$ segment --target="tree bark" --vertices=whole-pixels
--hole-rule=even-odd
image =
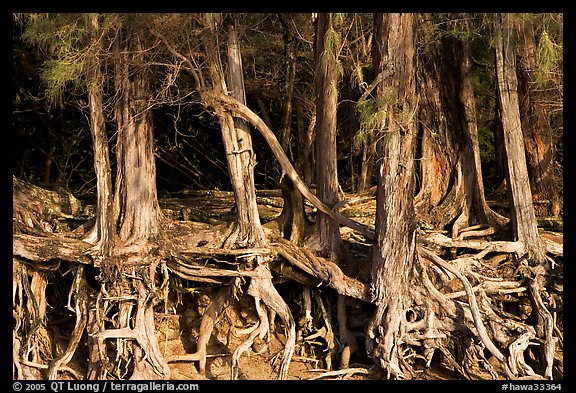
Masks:
[[[208,104],[212,106],[220,123],[227,157],[230,177],[234,192],[237,212],[236,223],[239,237],[234,236],[224,243],[235,243],[242,248],[251,247],[265,247],[268,243],[258,213],[254,179],[254,168],[256,161],[252,146],[249,130],[244,120],[236,125],[231,112],[226,110],[220,101],[213,99],[212,95],[207,94]],[[286,331],[286,343],[278,378],[286,379],[295,344],[295,324],[289,308],[272,284],[272,276],[265,257],[258,255],[242,257],[245,270],[250,270],[256,274],[251,276],[248,293],[254,297],[259,319],[255,332],[235,350],[232,360],[232,376],[234,380],[238,373],[238,360],[244,350],[250,347],[257,334],[261,339],[269,332],[269,322],[261,301],[280,316],[284,323]],[[233,99],[244,106],[245,100],[242,78],[242,66],[240,49],[237,32],[233,27],[228,30],[228,78]],[[226,84],[216,42],[217,24],[210,24],[210,36],[205,36],[204,45],[209,63],[209,77],[212,83],[213,94],[228,97]]]
[[[410,280],[416,259],[416,225],[413,201],[414,189],[414,161],[416,133],[414,113],[417,109],[415,73],[415,55],[416,25],[413,14],[374,14],[374,35],[373,58],[379,72],[391,65],[395,71],[391,77],[384,78],[377,90],[377,98],[383,101],[381,126],[377,134],[377,155],[378,169],[376,225],[376,240],[373,251],[371,288],[373,301],[376,305],[376,311],[368,326],[365,346],[370,356],[391,375],[399,378],[404,377],[399,364],[400,351],[399,347],[406,307],[409,297]]]
[[[477,224],[500,226],[507,222],[506,218],[495,213],[488,207],[485,199],[480,157],[471,64],[470,46],[469,39],[460,39],[445,33],[438,43],[433,43],[423,55],[420,79],[422,101],[420,111],[422,128],[421,133],[421,183],[419,192],[416,198],[416,206],[420,216],[429,219],[434,227],[441,228],[452,223],[452,237],[458,237],[460,230],[471,225]],[[469,27],[465,17],[459,15],[449,15],[448,28],[468,31]]]
[[[514,52],[509,31],[508,17],[497,13],[494,17],[495,49],[495,59],[497,82],[497,89],[499,98],[501,119],[504,133],[504,144],[507,166],[507,182],[510,198],[511,216],[515,239],[524,243],[530,260],[536,263],[541,263],[545,261],[545,249],[539,236],[530,187],[519,108],[518,89]]]
[[[533,23],[525,20],[522,33],[523,40],[517,49],[518,62],[517,66],[518,76],[518,93],[520,97],[520,110],[528,170],[530,177],[531,189],[535,200],[543,203],[535,206],[537,216],[559,216],[562,208],[562,199],[558,187],[559,181],[555,166],[555,143],[554,132],[548,119],[547,110],[544,103],[546,98],[545,93],[536,86],[536,81],[538,72],[537,47]]]
[[[333,207],[339,200],[338,193],[336,127],[336,118],[338,93],[336,63],[337,59],[334,37],[335,33],[332,24],[332,13],[319,13],[316,21],[315,40],[315,80],[316,110],[317,114],[315,150],[316,164],[316,182],[318,198],[328,206]],[[323,213],[319,212],[317,218],[317,231],[319,238],[321,254],[330,259],[336,258],[339,253],[341,239],[338,225]]]
[[[152,114],[150,107],[149,75],[142,69],[133,69],[130,65],[129,50],[139,51],[139,47],[131,48],[128,42],[119,42],[117,48],[115,82],[117,97],[115,111],[118,133],[118,140],[116,148],[117,168],[115,199],[116,225],[120,241],[126,246],[135,243],[143,243],[158,234],[161,220],[161,213],[158,203],[156,185],[156,167],[155,162]]]
[[[110,257],[114,244],[114,234],[113,194],[110,162],[108,148],[108,139],[106,130],[103,104],[104,100],[103,88],[104,78],[97,55],[102,45],[99,39],[100,33],[98,15],[92,13],[89,17],[88,26],[90,33],[91,46],[96,52],[92,55],[93,59],[87,72],[88,96],[90,115],[90,129],[92,138],[94,155],[94,166],[97,182],[96,222],[91,231],[85,236],[83,240],[93,244],[98,244],[102,258]]]

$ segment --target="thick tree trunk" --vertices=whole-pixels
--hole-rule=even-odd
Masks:
[[[156,167],[155,163],[152,113],[149,109],[150,96],[148,75],[142,70],[132,70],[130,66],[127,52],[128,48],[124,48],[122,54],[117,54],[116,84],[117,94],[115,113],[118,129],[118,141],[116,149],[117,163],[117,170],[115,199],[117,216],[116,223],[120,241],[126,246],[132,243],[142,243],[157,235],[160,227],[161,213],[158,203],[156,185]]]
[[[339,201],[338,190],[337,164],[336,125],[337,101],[338,96],[335,43],[333,42],[335,33],[332,26],[332,14],[326,13],[319,13],[316,21],[315,42],[314,52],[315,56],[315,78],[316,109],[317,115],[315,148],[316,166],[316,182],[318,198],[328,206],[332,207]],[[323,213],[319,212],[317,219],[317,231],[319,238],[321,254],[330,259],[336,258],[339,253],[341,239],[338,225]]]
[[[503,225],[507,220],[494,212],[486,204],[482,177],[472,76],[469,41],[447,35],[436,44],[432,44],[427,52],[423,53],[420,82],[422,100],[420,110],[422,129],[420,169],[421,167],[421,185],[416,200],[416,207],[421,217],[429,219],[434,227],[441,228],[450,223],[452,224],[452,234],[455,239],[462,229],[471,225]],[[469,26],[461,15],[451,15],[448,28],[458,28],[467,31]]]
[[[559,189],[559,176],[555,169],[555,143],[554,132],[549,122],[545,105],[545,93],[535,85],[538,72],[537,47],[533,23],[526,21],[523,30],[523,44],[517,48],[519,62],[517,66],[519,86],[518,92],[520,96],[520,110],[528,170],[534,199],[541,203],[535,206],[537,216],[559,216],[562,209],[562,200]]]
[[[426,46],[421,55],[420,67],[418,67],[420,96],[419,115],[421,127],[420,152],[419,162],[420,172],[420,188],[415,198],[415,206],[421,218],[437,228],[442,228],[459,213],[458,207],[462,201],[462,194],[459,195],[461,201],[456,200],[456,188],[462,184],[456,184],[456,167],[458,159],[458,143],[456,139],[454,129],[458,131],[459,127],[451,122],[455,115],[448,112],[455,109],[455,104],[448,105],[457,98],[447,93],[449,86],[454,86],[452,80],[458,78],[452,72],[448,73],[451,64],[460,59],[454,59],[445,52],[447,45],[443,45],[442,40]],[[428,24],[434,23],[432,15],[426,15],[427,25],[422,28],[429,28]],[[447,197],[451,190],[451,185],[454,190],[450,198]]]
[[[153,130],[150,106],[149,77],[142,68],[141,49],[132,36],[125,36],[121,31],[114,44],[115,76],[115,119],[118,127],[116,192],[115,197],[115,222],[118,239],[111,258],[103,259],[100,265],[102,291],[107,293],[105,297],[114,299],[97,302],[96,320],[91,321],[89,329],[99,330],[89,348],[91,363],[99,359],[103,366],[91,364],[89,368],[92,376],[107,372],[114,373],[118,378],[145,379],[169,378],[170,370],[159,350],[155,329],[153,310],[157,299],[153,294],[155,290],[155,271],[161,259],[151,250],[158,247],[158,238],[162,217],[157,198]],[[123,359],[113,365],[109,364],[107,351],[112,351],[107,340],[116,340],[117,359]],[[114,315],[109,324],[102,323],[101,315]],[[137,59],[138,66],[133,65]]]
[[[374,37],[373,58],[379,71],[392,64],[394,71],[393,76],[384,79],[378,87],[377,98],[383,100],[381,125],[377,135],[378,144],[377,149],[378,174],[376,224],[376,241],[374,246],[372,266],[372,297],[377,309],[367,328],[366,347],[369,354],[382,368],[395,377],[402,377],[399,360],[402,355],[399,348],[407,304],[410,297],[409,289],[416,259],[416,225],[413,201],[414,189],[414,160],[416,133],[414,114],[417,108],[415,73],[415,32],[416,25],[413,14],[376,14],[374,18]],[[393,91],[393,97],[386,96],[386,91]]]

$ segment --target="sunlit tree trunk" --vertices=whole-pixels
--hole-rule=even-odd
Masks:
[[[265,247],[268,243],[260,221],[257,206],[254,178],[254,168],[256,160],[247,123],[242,119],[233,117],[217,100],[208,102],[214,110],[220,124],[228,162],[228,167],[236,204],[237,214],[236,222],[237,232],[225,242],[242,247]],[[244,269],[254,271],[247,292],[254,298],[259,320],[256,330],[261,339],[269,332],[268,308],[282,319],[286,332],[286,344],[278,375],[278,379],[286,379],[295,344],[295,324],[289,308],[272,283],[272,276],[265,257],[260,255],[250,255],[241,258]],[[210,28],[210,35],[204,37],[204,45],[209,63],[209,77],[213,90],[210,94],[225,96],[228,91],[217,45],[218,21],[212,20],[206,14],[206,20]],[[240,47],[237,30],[230,26],[228,32],[227,50],[229,91],[234,98],[242,103],[246,102],[245,98]],[[235,350],[232,360],[232,380],[238,377],[238,360],[245,348],[249,348],[256,336],[252,333],[245,342]]]
[[[100,329],[90,350],[99,352],[100,362],[105,362],[106,352],[112,350],[107,344],[111,339],[116,341],[115,350],[121,360],[115,364],[115,373],[134,379],[156,379],[169,378],[170,370],[161,353],[155,333],[153,293],[155,289],[155,269],[160,259],[149,249],[158,247],[162,217],[157,198],[152,114],[150,103],[151,97],[147,69],[143,67],[142,49],[137,38],[126,30],[120,30],[113,44],[115,70],[114,75],[115,99],[114,113],[117,126],[117,142],[116,147],[117,167],[115,199],[115,220],[117,239],[113,257],[102,262],[101,269],[102,286],[114,300],[99,305],[101,314],[111,312],[114,316],[107,325],[94,325],[93,329]],[[95,375],[96,370],[90,372]]]
[[[222,129],[223,141],[227,154],[230,177],[235,196],[237,212],[238,237],[236,241],[242,246],[264,246],[266,242],[257,207],[256,194],[254,179],[254,167],[256,163],[256,158],[252,146],[252,140],[248,124],[242,118],[234,118],[219,108],[217,113]],[[246,102],[242,69],[241,56],[237,30],[231,27],[228,33],[227,57],[228,61],[228,77],[230,94],[242,103]],[[223,71],[215,68],[213,74],[215,81],[220,81],[217,88],[221,91],[226,91],[226,84]],[[212,63],[214,68],[218,63],[216,57]],[[214,58],[218,53],[213,53]]]
[[[545,261],[545,249],[539,236],[532,198],[525,153],[518,99],[518,85],[513,44],[509,41],[512,39],[506,15],[496,14],[494,23],[495,43],[495,52],[497,87],[500,105],[500,112],[504,135],[504,144],[507,166],[507,182],[510,198],[511,216],[515,239],[523,242],[530,259],[538,263]]]
[[[93,143],[94,157],[94,166],[97,182],[96,222],[93,228],[87,235],[84,240],[93,243],[98,243],[103,258],[110,256],[113,247],[114,235],[113,193],[110,162],[103,104],[104,100],[103,88],[104,78],[97,55],[102,46],[99,38],[100,32],[98,14],[89,14],[88,27],[90,34],[91,46],[95,52],[87,72],[87,79],[90,128]]]
[[[160,225],[161,213],[158,203],[156,185],[156,168],[154,154],[154,146],[152,113],[150,105],[149,75],[142,69],[131,69],[128,50],[138,50],[139,48],[126,47],[127,42],[121,42],[117,58],[116,81],[117,97],[115,113],[118,130],[118,140],[116,149],[117,163],[116,192],[116,208],[117,220],[116,224],[120,240],[126,245],[144,242],[158,234]]]
[[[452,236],[457,237],[462,229],[471,225],[488,224],[499,226],[505,223],[506,219],[493,212],[487,205],[485,198],[480,158],[475,102],[472,78],[471,58],[468,38],[457,38],[446,34],[436,43],[432,43],[429,48],[423,55],[420,77],[421,101],[420,105],[421,143],[421,157],[420,162],[421,184],[416,200],[416,207],[421,217],[427,218],[436,228],[444,228],[447,224],[451,224]],[[468,31],[469,27],[463,15],[450,15],[447,24],[448,28]]]
[[[378,72],[387,67],[393,67],[394,73],[383,80],[377,89],[377,98],[383,101],[380,110],[382,118],[377,134],[377,181],[376,241],[374,245],[371,276],[372,299],[377,307],[367,329],[366,345],[368,354],[393,377],[403,377],[398,360],[402,355],[399,348],[402,325],[406,314],[406,304],[416,259],[416,225],[413,201],[414,189],[414,161],[416,134],[416,125],[414,114],[417,108],[415,64],[416,23],[414,14],[394,14],[376,14],[374,18],[374,37],[375,43],[373,55]]]

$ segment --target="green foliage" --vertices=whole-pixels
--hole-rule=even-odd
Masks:
[[[47,60],[44,64],[44,66],[40,76],[46,85],[45,93],[49,104],[54,105],[58,104],[62,106],[64,101],[63,99],[63,95],[67,87],[71,87],[78,88],[83,85],[81,79],[77,77],[83,74],[85,65],[85,62],[64,60],[57,59],[55,60]]]
[[[357,152],[366,141],[368,138],[373,136],[376,129],[380,126],[383,115],[382,108],[385,104],[387,100],[375,99],[367,99],[356,104],[356,111],[358,115],[359,129],[354,138],[353,148]]]
[[[88,14],[79,15],[75,14],[32,14],[28,20],[22,37],[24,41],[40,47],[49,57],[42,66],[41,75],[42,80],[46,87],[45,93],[49,105],[64,105],[63,94],[67,88],[80,88],[83,84],[83,78],[79,77],[85,72],[87,34],[84,21]]]
[[[340,47],[340,35],[335,29],[331,27],[326,33],[324,39],[324,51],[323,55],[328,56],[336,57]]]
[[[550,75],[558,72],[562,62],[563,56],[563,45],[554,42],[546,30],[542,31],[538,44],[537,53],[538,69],[537,76],[535,81],[538,87],[542,87],[546,81],[550,78]]]

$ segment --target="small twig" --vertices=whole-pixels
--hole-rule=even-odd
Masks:
[[[326,371],[317,376],[310,378],[310,380],[315,380],[323,378],[328,377],[343,375],[348,376],[354,374],[370,374],[370,370],[363,368],[348,368],[344,369],[331,371],[327,371],[321,369],[317,369],[307,370],[310,372]]]

